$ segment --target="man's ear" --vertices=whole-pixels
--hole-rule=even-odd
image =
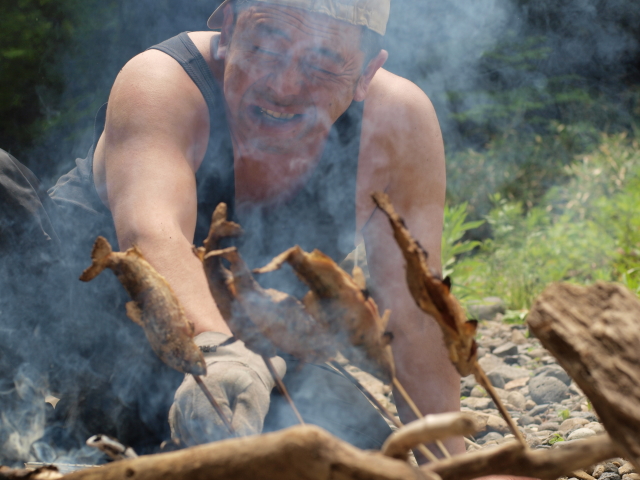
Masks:
[[[234,16],[235,16],[233,7],[231,3],[228,3],[223,10],[223,22],[221,30],[220,37],[215,55],[216,59],[225,59],[228,47],[231,41],[234,27]]]
[[[357,83],[354,98],[355,101],[363,101],[366,97],[370,83],[376,73],[385,63],[388,57],[388,52],[385,50],[381,50],[369,63]]]

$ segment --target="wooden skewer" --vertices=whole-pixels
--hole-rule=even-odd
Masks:
[[[270,358],[266,356],[263,356],[263,359],[273,378],[279,391],[285,398],[291,407],[297,419],[301,425],[306,425],[287,389],[275,368]]]
[[[329,364],[337,370],[356,386],[380,411],[382,414],[398,428],[402,427],[403,423],[398,420],[389,410],[376,399],[377,398],[353,376],[336,361],[329,362]],[[438,461],[438,458],[424,445],[418,445],[416,448],[428,459],[433,462]]]
[[[212,395],[209,390],[204,383],[199,375],[193,375],[196,382],[199,386],[207,399],[223,422],[227,428],[230,434],[234,435],[235,433],[234,429],[229,421],[226,417],[222,409],[218,403]]]
[[[393,378],[393,383],[396,388],[407,403],[413,412],[415,416],[419,419],[424,417],[413,400],[396,377]],[[450,454],[444,445],[441,440],[436,440],[436,444],[439,449],[446,458],[451,458]]]
[[[500,413],[507,423],[511,431],[524,449],[528,449],[529,447],[522,434],[515,424],[511,416],[506,409],[504,405],[494,389],[488,377],[480,365],[476,362],[474,375],[479,384],[486,389]]]

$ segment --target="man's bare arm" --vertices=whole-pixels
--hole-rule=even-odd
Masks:
[[[428,98],[418,87],[387,72],[380,72],[384,85],[372,83],[371,102],[366,106],[363,144],[378,164],[376,184],[386,190],[398,212],[402,215],[413,234],[427,250],[431,267],[440,271],[440,249],[446,181],[443,143],[436,114]],[[449,361],[440,330],[435,321],[418,309],[408,290],[405,278],[404,261],[392,235],[388,220],[381,212],[376,210],[363,231],[369,260],[369,267],[376,290],[383,307],[393,310],[389,328],[394,334],[392,345],[398,378],[424,414],[459,410],[459,376]],[[402,419],[406,422],[415,418],[396,391],[395,395]],[[465,449],[461,438],[447,442],[451,452],[462,453]],[[387,158],[381,157],[379,152],[385,152]]]
[[[177,62],[159,51],[148,51],[132,59],[119,74],[110,96],[105,130],[97,146],[94,169],[97,188],[113,215],[120,248],[124,250],[134,244],[140,247],[147,259],[169,282],[198,333],[205,331],[230,332],[211,297],[200,261],[193,254],[191,249],[197,216],[197,203],[195,173],[206,151],[209,125],[207,107],[202,95]]]

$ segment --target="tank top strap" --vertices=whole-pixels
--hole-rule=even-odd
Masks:
[[[218,108],[219,100],[220,96],[219,89],[208,65],[203,57],[189,36],[187,32],[183,32],[178,35],[151,47],[147,50],[155,49],[163,52],[170,56],[178,62],[196,85],[201,92],[209,109],[210,115]]]

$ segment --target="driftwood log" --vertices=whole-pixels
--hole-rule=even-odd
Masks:
[[[640,300],[622,285],[598,283],[590,287],[583,287],[567,284],[558,284],[548,287],[535,302],[528,317],[529,327],[586,394],[610,435],[620,446],[622,455],[640,467]]]
[[[147,480],[270,480],[274,478],[285,480],[465,480],[500,473],[522,476],[532,476],[551,480],[577,469],[619,455],[619,447],[606,435],[570,443],[560,448],[542,451],[525,450],[515,441],[497,448],[484,450],[447,459],[418,468],[403,461],[387,457],[378,452],[362,451],[336,438],[316,426],[297,426],[270,434],[233,439],[190,448],[175,452],[146,456],[114,462],[103,467],[79,471],[63,476],[64,480],[119,480],[124,479]]]
[[[320,428],[313,426],[299,426],[269,434],[227,440],[169,453],[145,456],[134,459],[115,462],[99,469],[89,469],[66,475],[64,480],[223,480],[258,480],[262,479],[299,480],[437,480],[436,476],[412,466],[405,462],[387,457],[377,452],[362,451],[332,436]]]

